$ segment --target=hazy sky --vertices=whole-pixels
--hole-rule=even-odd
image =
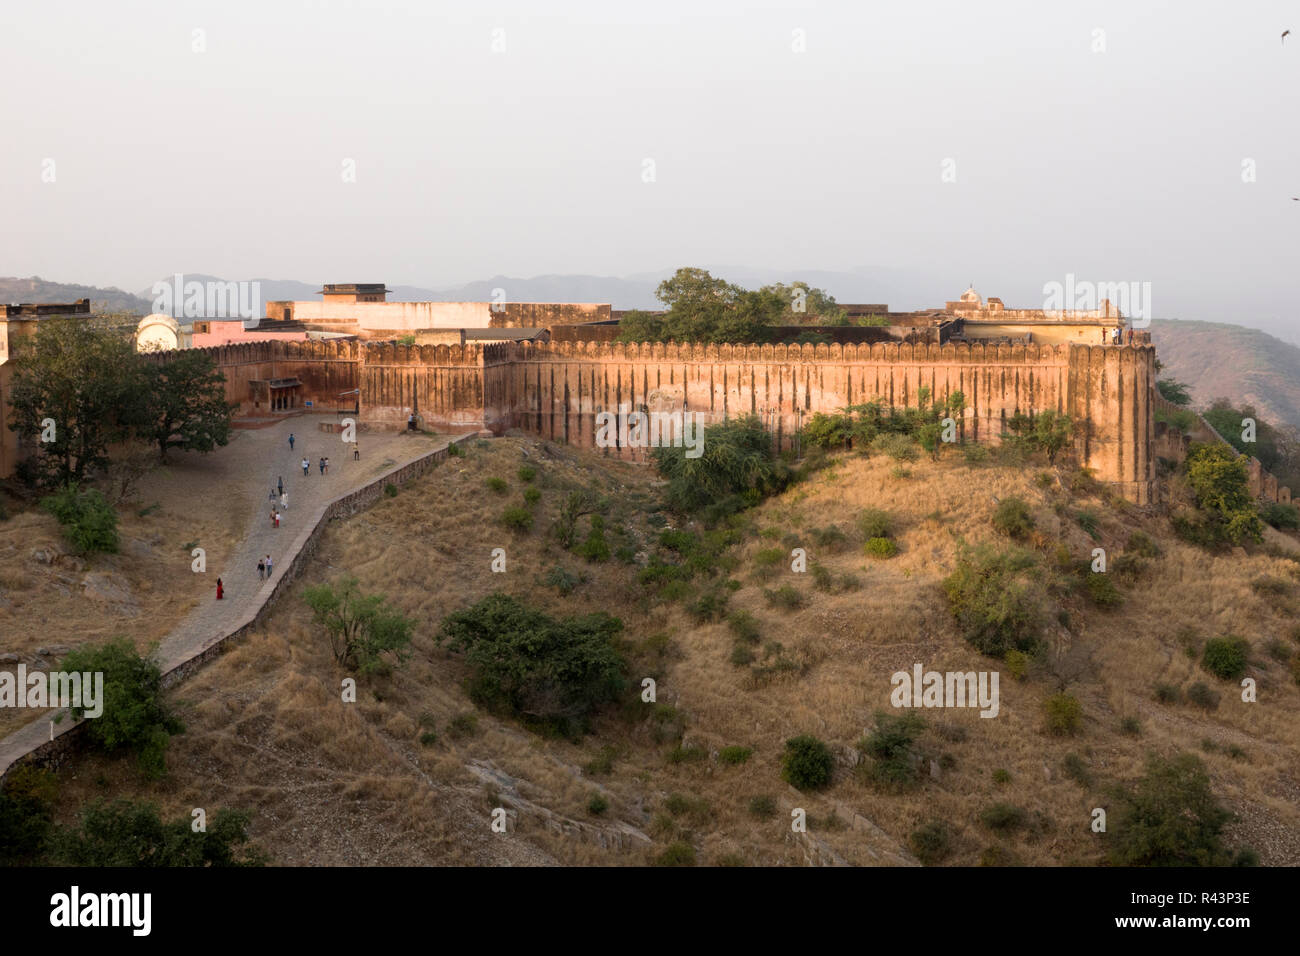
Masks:
[[[390,2],[363,0],[163,2],[49,2],[6,5],[0,44],[0,85],[5,144],[0,153],[0,274],[140,289],[172,272],[446,286],[499,274],[631,274],[702,262],[788,269],[892,268],[936,277],[932,300],[899,306],[938,305],[970,282],[1014,305],[1039,306],[1049,280],[1151,281],[1155,315],[1227,320],[1283,331],[1295,317],[1300,174],[1300,10],[1295,3],[826,2]],[[355,182],[345,182],[345,160],[355,161]]]

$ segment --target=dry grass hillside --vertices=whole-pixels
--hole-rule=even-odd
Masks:
[[[727,622],[696,623],[686,610],[699,585],[674,600],[655,599],[636,579],[671,519],[660,510],[653,471],[523,436],[480,443],[367,511],[328,528],[317,555],[263,628],[170,693],[188,727],[169,747],[167,778],[145,783],[131,761],[81,755],[60,772],[60,818],[97,795],[157,800],[171,816],[228,805],[253,811],[252,837],[280,864],[645,864],[675,844],[689,844],[703,865],[915,864],[908,835],[930,819],[946,820],[957,835],[949,863],[1093,864],[1105,855],[1090,826],[1092,808],[1109,806],[1109,785],[1138,776],[1147,752],[1194,751],[1206,762],[1217,797],[1238,815],[1228,842],[1253,846],[1264,864],[1300,864],[1300,689],[1289,673],[1300,563],[1263,552],[1214,558],[1174,538],[1164,517],[1073,489],[1067,473],[949,459],[899,467],[887,457],[847,457],[749,512],[744,541],[721,556],[718,580],[734,580],[728,610],[748,612],[758,624],[757,641],[738,642]],[[440,619],[497,589],[555,616],[607,610],[622,617],[631,681],[657,680],[657,704],[629,701],[604,713],[581,741],[545,737],[476,709],[464,691],[465,664],[434,641]],[[999,541],[990,522],[997,503],[1013,495],[1029,501],[1042,549],[1062,543],[1080,560],[1100,546],[1114,559],[1140,529],[1164,552],[1121,588],[1125,602],[1112,610],[1066,595],[1052,619],[1053,662],[1019,680],[963,642],[939,583],[953,569],[961,542]],[[920,779],[897,793],[872,784],[856,745],[890,706],[890,675],[918,663],[938,671],[1001,671],[1000,714],[989,720],[970,709],[923,710]],[[364,590],[384,592],[418,623],[413,656],[403,670],[359,679],[356,704],[341,702],[341,671],[302,600],[304,587],[356,575]],[[569,489],[594,487],[611,497],[607,538],[624,556],[593,564],[562,548],[545,533]],[[780,780],[783,741],[806,732],[829,743],[838,757],[833,784],[821,793],[800,793]],[[1192,656],[1205,639],[1231,633],[1247,637],[1260,701],[1242,704],[1235,684],[1205,675]],[[890,515],[898,554],[882,560],[865,555],[856,517],[869,507]],[[504,508],[521,503],[523,464],[535,469],[540,498],[531,532],[513,535],[499,523]],[[1042,702],[1063,687],[1082,703],[1082,724],[1073,736],[1048,734]],[[1206,681],[1222,697],[1214,710],[1156,701],[1157,684],[1186,688]],[[1018,824],[993,831],[980,818],[995,802],[1019,808]],[[540,582],[557,565],[583,578],[567,597]],[[791,572],[790,551],[798,546],[821,571]],[[721,752],[736,745],[753,749],[748,761],[729,766]],[[490,832],[495,807],[510,811],[509,833]],[[807,810],[808,833],[791,833],[793,808]],[[506,573],[490,572],[493,547],[507,551]],[[508,482],[503,494],[484,485],[493,476]],[[608,807],[597,815],[588,808],[597,793]],[[782,585],[799,593],[781,606]]]

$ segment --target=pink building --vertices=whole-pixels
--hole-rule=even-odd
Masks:
[[[256,326],[246,327],[243,320],[202,319],[193,322],[190,347],[197,348],[230,344],[271,340],[306,341],[309,337],[306,328],[297,322],[271,321],[263,319]]]

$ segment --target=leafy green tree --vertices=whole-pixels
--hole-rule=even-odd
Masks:
[[[620,325],[619,341],[633,341],[729,343],[749,343],[767,341],[770,335],[769,328],[787,305],[780,296],[771,290],[749,291],[713,276],[704,269],[682,268],[659,285],[656,294],[668,309],[664,315],[656,316],[643,312],[634,312],[625,317]]]
[[[53,774],[30,765],[22,765],[11,770],[0,791],[0,866],[30,865],[39,861],[51,831],[55,790]]]
[[[781,303],[781,309],[774,319],[781,324],[810,324],[832,326],[848,325],[847,314],[837,304],[835,298],[822,289],[812,287],[804,281],[795,281],[788,285],[777,283],[764,286],[758,291],[772,293]]]
[[[1198,506],[1205,514],[1209,524],[1203,529],[1204,543],[1213,544],[1226,542],[1238,544],[1245,540],[1262,541],[1263,526],[1248,484],[1248,475],[1245,459],[1234,455],[1230,449],[1219,443],[1194,444],[1185,461],[1188,479]]]
[[[204,831],[194,832],[191,818],[184,816],[166,823],[155,805],[122,800],[106,803],[99,799],[83,809],[76,824],[60,831],[54,840],[54,855],[62,864],[81,867],[232,867],[263,865],[267,860],[262,852],[248,844],[249,813],[221,808],[208,820]]]
[[[1275,471],[1286,462],[1289,452],[1283,435],[1269,423],[1261,419],[1253,405],[1244,405],[1238,408],[1225,398],[1218,398],[1202,414],[1203,418],[1230,444],[1239,452],[1257,458],[1266,470]],[[1255,422],[1253,441],[1246,441],[1246,428],[1243,423],[1248,418]]]
[[[820,790],[829,785],[832,779],[834,764],[833,755],[825,743],[811,735],[800,735],[786,741],[781,763],[781,775],[783,780],[800,790]]]
[[[773,453],[771,437],[756,416],[747,416],[707,426],[704,430],[702,452],[697,458],[686,457],[687,447],[661,447],[653,450],[653,456],[661,475],[668,480],[667,499],[669,506],[680,512],[693,513],[737,499],[735,510],[755,504],[765,496],[780,490],[789,481],[789,469]]]
[[[963,548],[958,554],[955,570],[942,583],[952,612],[967,642],[986,655],[1002,658],[1011,650],[1031,652],[1037,648],[1042,627],[1042,607],[1039,595],[1026,576],[1036,563],[1030,553],[1016,549],[1000,552],[986,544],[973,549]]]
[[[495,592],[467,609],[449,615],[442,620],[437,642],[463,654],[470,672],[469,693],[476,703],[489,709],[555,729],[572,736],[585,730],[587,718],[599,707],[617,699],[627,686],[624,661],[614,643],[623,626],[621,619],[602,613],[556,620],[503,594]]]
[[[50,319],[39,322],[32,338],[19,346],[10,401],[12,412],[11,430],[18,432],[36,452],[24,464],[24,476],[34,484],[50,488],[79,481],[108,463],[107,447],[127,436],[129,423],[123,411],[132,407],[137,358],[129,334],[79,319]],[[52,436],[45,422],[53,421]]]
[[[183,724],[171,714],[162,697],[161,671],[156,662],[138,654],[130,640],[122,637],[96,647],[88,646],[71,651],[61,662],[60,671],[104,674],[102,713],[97,717],[86,719],[85,736],[105,753],[128,751],[136,753],[140,768],[149,778],[158,778],[166,772],[165,753],[170,736],[183,732]],[[74,719],[81,719],[85,713],[85,707],[74,707],[69,709]]]
[[[1152,755],[1148,760],[1145,772],[1131,787],[1117,789],[1116,796],[1118,804],[1108,830],[1112,863],[1121,866],[1225,866],[1234,863],[1234,855],[1222,844],[1222,830],[1233,816],[1218,803],[1211,791],[1209,777],[1202,763],[1195,755],[1185,753],[1169,758]]]
[[[119,548],[118,516],[112,506],[97,489],[81,489],[74,481],[41,500],[41,506],[56,518],[60,524],[65,537],[79,554],[116,553]]]
[[[1171,379],[1159,379],[1157,383],[1157,388],[1161,396],[1171,403],[1182,406],[1187,406],[1191,404],[1190,387],[1184,383]]]
[[[333,585],[328,583],[305,588],[304,601],[314,611],[314,624],[328,634],[335,660],[340,664],[363,674],[381,672],[386,668],[384,654],[389,653],[402,665],[408,658],[414,622],[388,603],[383,594],[362,595],[356,577],[347,576]]]
[[[1069,416],[1047,408],[1031,418],[1019,412],[1007,421],[1008,433],[1003,435],[1003,441],[1031,452],[1042,452],[1053,466],[1060,452],[1069,446],[1073,432],[1073,423]]]
[[[173,448],[207,453],[229,443],[233,407],[225,398],[225,377],[209,354],[198,350],[181,350],[166,360],[146,359],[141,362],[139,400],[132,406],[131,421],[138,436],[159,448],[159,460],[166,463],[168,450]]]

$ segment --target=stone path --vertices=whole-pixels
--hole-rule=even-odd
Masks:
[[[250,622],[273,592],[292,559],[311,536],[327,504],[370,483],[386,473],[448,444],[448,436],[418,434],[363,432],[359,434],[360,460],[353,461],[351,449],[338,434],[319,431],[318,422],[333,420],[325,416],[301,416],[264,429],[237,431],[230,445],[206,458],[229,475],[241,476],[221,485],[221,500],[194,500],[193,508],[230,508],[232,519],[243,523],[243,538],[219,568],[209,564],[205,575],[210,583],[209,594],[163,641],[156,656],[164,674]],[[15,762],[51,737],[51,720],[57,712],[51,711],[0,741],[0,776]],[[278,529],[271,525],[269,492],[282,477],[288,502]],[[257,559],[269,553],[273,560],[273,574],[269,580],[258,581]],[[53,726],[55,738],[68,731],[73,725],[66,719]],[[329,455],[329,474],[320,474],[319,458]],[[217,578],[223,580],[224,600],[214,599]],[[301,464],[303,456],[310,462],[309,474],[304,476]],[[295,434],[295,446],[291,451],[287,436]]]

